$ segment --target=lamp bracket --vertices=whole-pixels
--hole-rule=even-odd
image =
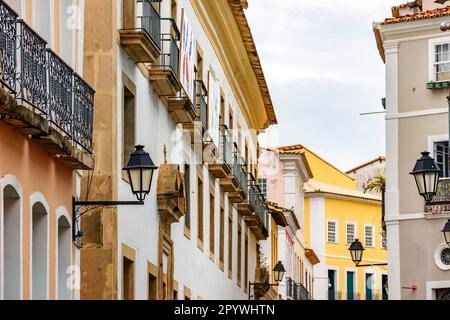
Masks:
[[[362,264],[356,265],[357,269],[359,267],[366,267],[381,266],[388,266],[388,263],[375,263],[373,264]]]
[[[103,207],[118,206],[144,205],[144,201],[82,201],[76,200],[73,196],[72,201],[72,239],[76,247],[79,249],[81,248],[80,239],[83,235],[83,232],[79,228],[79,222],[80,218],[90,210],[86,210],[84,213],[79,213],[80,207],[94,207],[99,208]]]

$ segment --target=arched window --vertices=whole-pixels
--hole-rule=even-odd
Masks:
[[[20,196],[16,189],[10,185],[7,185],[3,190],[3,244],[4,248],[3,257],[3,277],[4,281],[3,286],[3,296],[5,300],[16,300],[21,298],[21,231],[21,201]]]
[[[58,218],[57,224],[57,245],[58,259],[57,264],[58,268],[57,273],[58,271],[58,296],[57,294],[58,300],[71,300],[71,291],[67,284],[68,275],[67,272],[68,269],[71,264],[71,226],[69,221],[66,216],[63,215]]]
[[[48,275],[47,267],[48,269],[48,213],[45,207],[41,202],[37,202],[32,207],[32,285],[32,298],[35,300],[43,300],[47,299]]]

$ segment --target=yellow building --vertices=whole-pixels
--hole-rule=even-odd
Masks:
[[[355,239],[359,239],[365,248],[362,265],[386,263],[387,259],[387,254],[381,225],[382,217],[380,196],[362,192],[357,190],[356,181],[302,145],[295,145],[279,148],[280,154],[304,154],[313,174],[314,178],[304,184],[304,205],[305,233],[306,245],[315,251],[321,263],[314,266],[314,298],[321,300],[332,300],[387,299],[387,266],[373,266],[357,268],[351,259],[348,248]]]

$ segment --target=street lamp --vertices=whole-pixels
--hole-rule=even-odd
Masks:
[[[445,225],[443,230],[442,231],[444,235],[445,242],[450,246],[450,220],[448,220],[448,221]]]
[[[275,266],[273,270],[274,274],[275,281],[278,283],[282,282],[283,279],[286,271],[281,261],[279,261],[276,266]]]
[[[144,146],[140,145],[137,145],[134,152],[130,156],[129,162],[123,170],[127,172],[132,192],[136,197],[138,201],[79,201],[72,197],[72,238],[78,248],[80,248],[79,240],[83,236],[83,232],[79,228],[78,223],[82,215],[92,210],[100,207],[115,206],[144,205],[144,201],[147,195],[150,193],[152,180],[154,172],[158,167],[154,165],[149,153],[144,151]],[[94,207],[93,209],[89,209],[81,213],[78,212],[80,207]]]
[[[365,250],[361,242],[357,239],[356,238],[350,246],[349,249],[352,260],[355,264],[356,267],[361,267],[382,266],[386,266],[389,264],[385,263],[367,264],[360,265],[362,264],[359,263],[361,263],[364,251]]]
[[[436,163],[433,158],[429,157],[430,152],[422,152],[422,157],[418,159],[413,170],[410,174],[414,176],[419,193],[425,200],[427,204],[431,202],[433,198],[436,194],[441,170]]]
[[[138,144],[135,151],[131,154],[130,159],[127,165],[123,170],[127,172],[129,179],[132,191],[139,201],[144,201],[146,196],[150,193],[151,184],[154,171],[158,168],[154,164],[148,153],[144,151],[144,146]]]
[[[250,301],[251,297],[251,288],[254,287],[258,286],[267,287],[278,287],[282,281],[284,277],[286,271],[281,261],[279,261],[275,266],[273,270],[272,271],[274,272],[275,284],[265,283],[253,283],[249,282],[249,287],[248,298]]]
[[[413,171],[411,173],[415,178],[417,186],[419,193],[425,200],[427,205],[450,205],[450,200],[438,201],[433,201],[433,197],[437,194],[437,189],[439,181],[439,175],[441,171],[436,163],[433,158],[429,157],[429,152],[422,152],[422,157],[417,161]],[[442,231],[446,243],[450,246],[450,219],[445,225]]]

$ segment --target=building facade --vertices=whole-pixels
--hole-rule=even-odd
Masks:
[[[357,190],[356,181],[330,164],[302,145],[294,145],[277,148],[280,155],[302,156],[310,169],[312,178],[303,184],[304,214],[303,222],[304,226],[305,248],[312,249],[317,257],[313,270],[312,292],[315,300],[376,300],[386,299],[387,267],[366,267],[356,268],[347,249],[354,240],[359,238],[365,247],[363,264],[378,263],[385,263],[387,254],[383,244],[381,224],[381,199],[379,195],[366,194]]]
[[[373,181],[374,183],[374,178],[378,176],[385,177],[385,165],[386,161],[385,157],[381,156],[377,158],[360,165],[347,171],[346,174],[356,180],[357,186],[357,190],[374,194],[379,193],[375,190],[367,190],[367,188]]]
[[[447,3],[442,5],[430,0],[423,0],[391,8],[393,15],[384,21],[374,24],[375,35],[380,55],[385,63],[386,71],[386,204],[386,219],[389,255],[389,294],[391,299],[441,299],[448,298],[450,287],[449,277],[450,263],[445,257],[450,251],[445,244],[441,231],[449,216],[447,207],[425,206],[424,201],[418,194],[414,178],[409,174],[422,151],[429,151],[443,171],[440,186],[440,195],[433,200],[445,200],[448,188],[448,110],[446,97],[449,77],[447,58],[450,41],[449,35],[440,30],[440,23],[450,21],[450,8]]]
[[[279,294],[282,299],[307,300],[313,298],[313,266],[318,263],[318,259],[313,250],[307,247],[305,242],[304,203],[303,184],[312,178],[312,174],[304,156],[296,154],[279,154],[277,150],[269,149],[262,151],[259,166],[260,176],[258,182],[260,188],[270,203],[269,207],[272,218],[269,239],[263,243],[263,248],[271,263],[272,269],[279,260],[285,265],[286,275],[280,285]]]
[[[95,167],[93,176],[82,180],[82,195],[91,199],[133,201],[127,177],[121,173],[135,145],[142,144],[159,168],[155,174],[150,193],[142,206],[122,206],[107,208],[94,208],[83,216],[80,227],[84,232],[81,254],[82,282],[81,299],[248,299],[249,283],[256,280],[259,264],[259,242],[268,237],[268,208],[256,187],[259,132],[277,121],[244,11],[247,7],[246,1],[191,0],[136,1],[128,0],[86,1],[84,56],[86,75],[97,91],[96,100],[94,142]]]
[[[83,33],[84,1],[16,0],[1,0],[0,5],[0,190],[0,299],[16,300],[21,299],[58,299],[67,300],[79,298],[80,272],[80,253],[72,241],[72,197],[79,195],[79,184],[81,176],[93,168],[92,145],[92,120],[94,104],[94,90],[83,80]]]

